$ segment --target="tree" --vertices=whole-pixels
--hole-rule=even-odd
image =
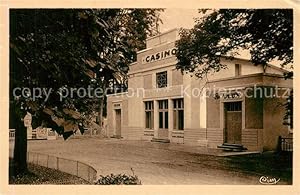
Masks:
[[[196,77],[201,78],[205,77],[208,73],[221,71],[227,66],[221,62],[221,58],[232,59],[239,54],[240,50],[248,50],[251,55],[251,61],[256,65],[260,64],[264,66],[273,60],[277,60],[281,62],[281,67],[286,67],[293,68],[293,9],[221,9],[219,10],[199,10],[204,16],[195,20],[195,26],[189,30],[182,30],[180,33],[181,38],[176,44],[178,50],[177,54],[178,62],[175,66],[183,72],[188,72],[193,73]],[[286,104],[287,111],[284,119],[289,118],[291,122],[285,124],[292,126],[293,116],[292,108],[293,104],[291,96]],[[293,77],[293,71],[284,74],[287,79]]]
[[[145,41],[148,36],[153,36],[158,34],[158,26],[161,21],[159,18],[159,12],[163,9],[125,9],[116,17],[111,20],[107,21],[107,27],[119,29],[113,37],[113,41],[110,46],[105,49],[100,53],[101,57],[105,62],[105,64],[118,64],[119,69],[112,74],[111,73],[111,68],[105,69],[101,64],[95,69],[100,68],[100,71],[97,77],[100,81],[102,89],[105,91],[111,83],[115,81],[119,82],[123,84],[127,81],[126,74],[129,70],[128,65],[136,60],[136,51],[140,50],[145,48]],[[102,126],[102,118],[104,107],[105,99],[104,95],[100,100],[99,111],[99,125]],[[94,62],[89,61],[91,66],[95,68],[93,63]],[[113,49],[117,47],[117,50]],[[117,42],[114,40],[119,40]]]
[[[127,73],[129,64],[135,59],[136,50],[145,47],[145,38],[153,33],[157,33],[157,26],[159,22],[159,10],[153,9],[36,9],[16,10],[12,9],[10,13],[10,128],[16,128],[15,150],[14,154],[15,174],[24,173],[27,168],[26,163],[27,141],[26,131],[22,120],[27,112],[32,113],[32,125],[34,129],[40,125],[50,127],[67,138],[77,130],[84,131],[85,125],[89,122],[91,113],[100,105],[100,112],[102,112],[106,86],[110,79],[115,79]],[[99,97],[84,95],[81,89],[98,88],[102,89]],[[78,93],[67,94],[71,88]],[[36,92],[41,92],[38,96],[34,96]],[[16,89],[20,89],[16,95]]]
[[[177,57],[178,59],[177,68],[187,72],[192,72],[196,76],[201,78],[210,72],[219,71],[227,66],[220,61],[221,57],[225,57],[231,59],[237,55],[239,51],[245,49],[250,51],[251,57],[251,61],[255,64],[260,64],[265,65],[269,62],[275,59],[281,61],[282,66],[293,63],[293,14],[292,9],[222,9],[218,10],[199,10],[199,12],[204,14],[209,11],[209,14],[205,15],[201,18],[196,19],[196,24],[191,30],[182,30],[180,34],[181,38],[176,44],[178,48]]]

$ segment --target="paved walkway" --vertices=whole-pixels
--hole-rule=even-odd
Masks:
[[[80,161],[87,163],[94,167],[97,171],[99,175],[106,175],[112,173],[123,173],[132,174],[131,167],[134,172],[141,180],[143,184],[259,184],[259,175],[247,174],[238,171],[234,171],[226,168],[224,157],[213,156],[222,152],[216,149],[210,149],[198,147],[191,147],[175,144],[156,143],[144,141],[129,141],[113,139],[81,138],[80,139],[58,140],[52,140],[28,141],[28,151],[38,152]]]

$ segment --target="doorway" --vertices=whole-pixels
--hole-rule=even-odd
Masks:
[[[169,129],[168,131],[169,125],[169,121],[168,104],[168,100],[160,100],[158,101],[159,107],[158,106],[159,121],[158,138],[161,139],[168,139],[169,137]]]
[[[121,109],[115,109],[115,125],[116,123],[115,130],[115,137],[117,138],[121,138],[121,121],[122,123],[121,118]]]
[[[241,144],[242,121],[242,102],[240,101],[236,102],[226,102],[224,103],[225,123],[225,128],[224,141],[225,143],[234,144]]]

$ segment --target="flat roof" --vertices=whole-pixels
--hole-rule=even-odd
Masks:
[[[147,38],[146,41],[151,40],[149,39],[153,39],[162,35],[169,33],[173,31],[177,31],[180,29],[178,28],[175,28],[171,29],[167,31],[163,32],[151,37]]]

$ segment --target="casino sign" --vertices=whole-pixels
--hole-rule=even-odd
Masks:
[[[142,59],[142,64],[150,63],[161,60],[171,57],[175,56],[177,51],[177,49],[175,48],[172,48],[159,52],[145,56]]]

